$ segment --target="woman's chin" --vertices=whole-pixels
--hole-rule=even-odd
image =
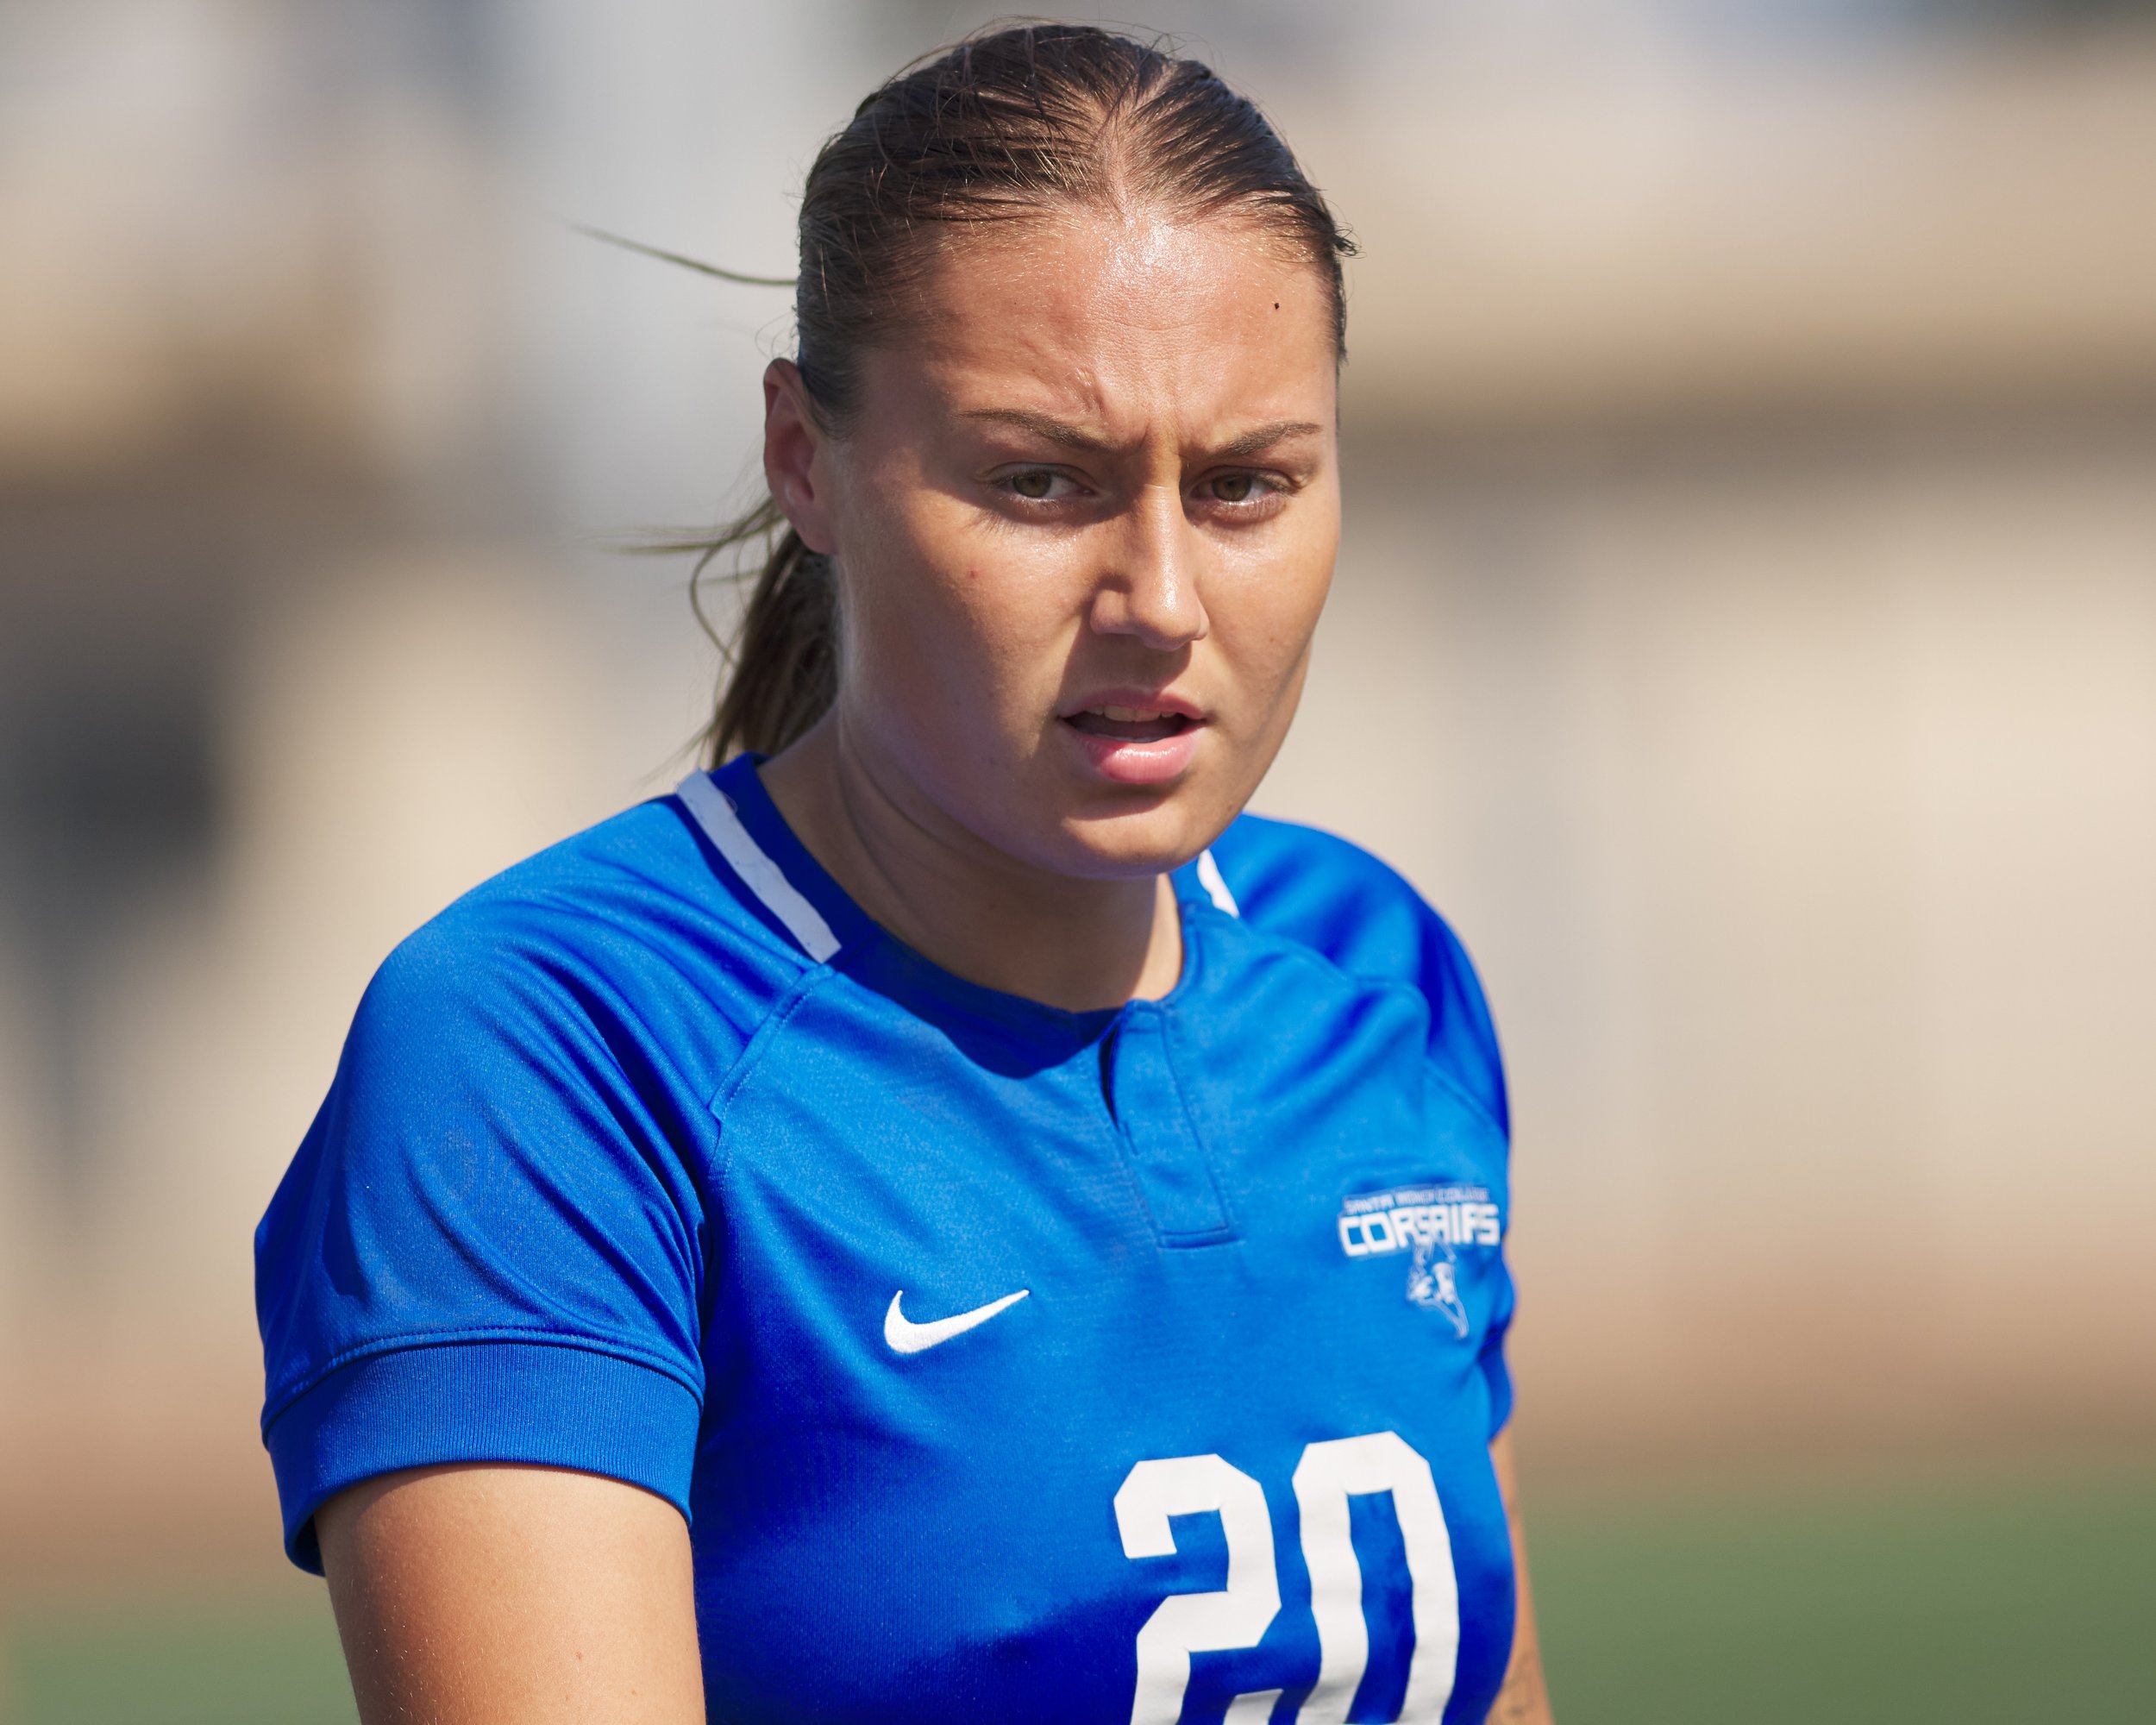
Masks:
[[[1057,822],[1052,844],[1056,871],[1078,878],[1109,879],[1148,877],[1168,873],[1196,857],[1239,811],[1239,801],[1225,799],[1202,778],[1165,787],[1151,796],[1090,797],[1079,807],[1067,809]]]

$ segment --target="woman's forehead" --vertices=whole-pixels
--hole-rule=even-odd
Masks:
[[[1331,403],[1336,370],[1329,282],[1319,267],[1250,216],[1231,213],[1180,216],[1159,210],[1081,209],[956,229],[943,240],[922,282],[918,320],[871,366],[889,380],[904,376],[962,411],[989,405],[1100,412],[1169,392],[1183,398],[1244,398],[1256,411],[1269,402],[1283,417],[1310,416],[1313,402]]]

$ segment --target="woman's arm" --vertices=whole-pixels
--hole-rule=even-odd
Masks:
[[[592,1476],[543,1468],[473,1466],[420,1469],[374,1479],[339,1495],[320,1511],[317,1522],[336,1615],[364,1725],[699,1725],[705,1718],[686,1527],[674,1507],[639,1489]],[[1520,1527],[1509,1432],[1490,1446],[1512,1534],[1519,1587],[1512,1660],[1490,1725],[1551,1725]]]
[[[385,1476],[346,1490],[323,1507],[316,1520],[333,1604],[364,1725],[701,1725],[705,1718],[687,1530],[678,1509],[641,1489],[592,1475],[545,1468],[484,1465],[424,1468]]]
[[[1510,1432],[1507,1429],[1491,1444],[1491,1453],[1507,1513],[1515,1565],[1517,1596],[1514,1639],[1504,1684],[1488,1717],[1490,1725],[1551,1725],[1551,1716],[1543,1672],[1537,1627],[1528,1575]]]

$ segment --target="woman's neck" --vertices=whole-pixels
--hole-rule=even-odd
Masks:
[[[1028,865],[991,845],[876,769],[847,744],[839,722],[830,715],[760,769],[764,787],[800,842],[870,917],[942,967],[974,982],[1069,1010],[1100,1009],[1167,994],[1180,975],[1183,954],[1174,893],[1166,875],[1104,880],[1063,875]]]

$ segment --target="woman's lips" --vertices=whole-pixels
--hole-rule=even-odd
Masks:
[[[1158,741],[1178,734],[1194,722],[1186,715],[1163,709],[1104,704],[1070,714],[1066,722],[1087,735],[1140,742]]]
[[[1186,712],[1147,706],[1102,702],[1060,717],[1059,723],[1072,738],[1086,763],[1099,775],[1112,782],[1128,785],[1157,785],[1175,779],[1188,767],[1204,721]]]

